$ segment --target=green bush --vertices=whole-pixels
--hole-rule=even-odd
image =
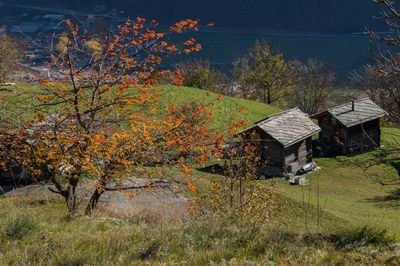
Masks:
[[[161,245],[158,240],[152,240],[143,247],[141,251],[140,249],[139,256],[139,258],[142,260],[147,260],[152,258],[156,256],[159,250]]]
[[[343,233],[339,235],[331,235],[330,239],[336,247],[341,248],[352,248],[368,246],[389,246],[395,242],[395,238],[389,234],[387,230],[381,229],[366,226],[360,229],[348,231]]]
[[[213,68],[210,62],[206,60],[196,60],[192,61],[188,61],[182,62],[177,66],[181,69],[184,80],[183,85],[189,87],[194,87],[202,89],[216,90],[219,82],[220,84],[222,77],[222,73]]]
[[[1,227],[1,230],[3,234],[7,239],[12,240],[21,240],[29,234],[36,228],[36,224],[33,220],[32,218],[25,214],[19,214],[19,215],[7,217],[3,223]]]

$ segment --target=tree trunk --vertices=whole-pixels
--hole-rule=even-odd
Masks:
[[[78,184],[79,178],[78,178],[75,176],[73,176],[70,181],[67,188],[65,197],[70,217],[74,217],[76,215],[78,207],[76,191],[76,188]]]
[[[77,204],[76,187],[69,185],[67,191],[66,196],[66,200],[67,206],[69,213],[70,217],[72,217],[76,215],[77,211]]]
[[[100,197],[103,193],[103,191],[97,188],[96,188],[90,199],[85,211],[85,215],[91,215],[96,208],[99,201]]]
[[[267,101],[268,105],[271,105],[272,103],[272,94],[271,96],[272,93],[270,87],[267,91]]]
[[[96,188],[91,197],[85,211],[85,215],[91,215],[93,212],[97,207],[97,205],[102,194],[104,193],[106,184],[107,176],[108,175],[104,175],[100,180],[99,184],[96,187]]]

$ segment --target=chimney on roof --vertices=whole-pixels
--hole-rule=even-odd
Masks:
[[[352,111],[356,110],[355,109],[355,101],[353,99],[352,104]]]

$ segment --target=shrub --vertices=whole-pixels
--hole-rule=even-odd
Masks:
[[[73,255],[75,256],[68,257],[64,257],[55,263],[55,265],[60,266],[81,266],[88,265],[90,260],[89,260],[85,257],[82,255],[78,255],[80,256]]]
[[[209,61],[197,60],[192,61],[188,61],[182,62],[177,66],[181,69],[184,80],[183,85],[189,87],[194,87],[202,89],[216,90],[218,85],[223,78],[221,73],[214,68]]]
[[[367,246],[371,245],[374,246],[387,246],[392,244],[396,241],[393,236],[389,235],[388,231],[384,229],[380,229],[366,226],[360,229],[348,231],[343,233],[339,235],[331,235],[330,240],[339,248],[351,248]]]
[[[150,259],[154,257],[158,252],[160,248],[161,245],[158,240],[152,240],[144,246],[144,247],[139,253],[139,258],[142,260]]]
[[[7,217],[1,227],[2,227],[2,232],[7,239],[14,240],[20,240],[22,239],[32,232],[36,227],[36,225],[32,218],[25,214],[19,214],[19,215]]]

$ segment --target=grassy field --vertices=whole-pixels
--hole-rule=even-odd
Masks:
[[[229,262],[233,265],[255,262],[260,264],[279,263],[286,265],[373,265],[377,264],[396,265],[400,263],[400,250],[392,240],[400,241],[400,230],[397,222],[400,209],[399,185],[383,186],[378,181],[399,179],[398,162],[371,164],[378,152],[373,152],[352,157],[315,158],[321,169],[309,175],[309,186],[292,186],[280,179],[261,181],[267,186],[274,184],[280,201],[285,207],[269,222],[260,226],[259,234],[253,235],[251,228],[241,228],[221,222],[198,219],[184,223],[168,223],[157,216],[146,214],[124,219],[118,219],[101,212],[90,218],[80,217],[72,221],[68,221],[65,205],[51,200],[26,197],[16,198],[0,198],[0,265],[71,265],[148,264],[168,263],[202,265],[207,264]],[[218,104],[217,114],[212,126],[216,129],[221,128],[233,112],[238,119],[246,119],[250,124],[280,110],[255,102],[226,97],[217,100],[218,95],[213,93],[209,96],[202,89],[167,87],[160,88],[162,105],[172,101],[177,104],[202,99]],[[0,92],[1,116],[26,117],[30,114],[23,111],[34,102],[32,94],[38,87],[30,85],[19,85],[12,93]],[[383,128],[382,141],[385,148],[393,147],[400,142],[400,129]],[[210,180],[221,177],[193,169],[190,176],[199,183],[200,190],[208,188]],[[235,114],[236,110],[242,106],[248,111],[243,114]]]
[[[258,227],[239,227],[214,220],[210,221],[195,220],[181,224],[166,223],[157,217],[144,214],[127,219],[120,219],[109,217],[103,214],[90,217],[79,217],[74,220],[67,220],[64,204],[35,198],[22,197],[20,198],[0,198],[0,265],[208,265],[360,265],[398,265],[400,251],[393,237],[385,231],[372,228],[366,228],[339,231],[335,234],[303,234],[272,227],[268,224]]]
[[[158,91],[161,95],[159,99],[161,107],[171,103],[182,104],[201,100],[207,103],[214,103],[216,114],[211,127],[215,130],[219,130],[227,126],[231,117],[237,120],[245,120],[250,123],[261,119],[269,115],[279,112],[279,109],[264,104],[242,99],[223,96],[219,98],[220,95],[210,92],[208,93],[204,90],[193,88],[170,86],[162,86],[157,88]],[[19,84],[15,87],[13,87],[11,92],[0,92],[0,115],[3,117],[12,117],[13,120],[22,121],[31,115],[30,108],[37,103],[35,94],[40,90],[40,86],[31,84]],[[237,112],[240,107],[244,107],[247,112],[243,113]]]

